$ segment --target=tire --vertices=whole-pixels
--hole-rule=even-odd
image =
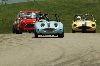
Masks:
[[[91,33],[96,33],[96,30],[95,30]]]
[[[17,30],[16,28],[16,34],[22,34],[22,31],[21,30]]]
[[[35,38],[38,38],[38,35],[36,31],[34,33]]]
[[[63,38],[64,36],[64,31],[62,34],[58,34],[58,38]]]
[[[75,33],[75,30],[72,29],[72,33]]]
[[[30,33],[33,31],[28,31]]]

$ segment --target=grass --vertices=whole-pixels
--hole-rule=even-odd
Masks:
[[[99,34],[100,30],[100,25],[99,27],[100,23],[99,21],[100,15],[99,17],[100,11],[100,1],[98,0],[93,1],[95,0],[46,0],[48,1],[44,0],[46,1],[40,0],[42,1],[37,1],[36,3],[30,2],[17,3],[4,5],[0,5],[0,33],[11,33],[12,24],[14,21],[16,17],[17,12],[19,12],[21,10],[42,10],[40,11],[46,12],[52,14],[56,13],[60,15],[62,23],[64,24],[64,28],[65,32],[66,32],[70,33],[71,31],[71,26],[73,18],[74,15],[76,14],[89,13],[94,15],[96,20],[97,20],[97,31]]]

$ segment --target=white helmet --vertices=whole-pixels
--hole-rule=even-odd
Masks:
[[[36,13],[32,13],[32,18],[36,18]]]
[[[81,20],[81,16],[77,16],[77,19],[80,20]]]

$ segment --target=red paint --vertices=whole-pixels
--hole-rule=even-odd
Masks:
[[[21,18],[16,18],[16,23],[18,21],[19,22],[16,27],[16,24],[14,24],[15,28],[18,28],[23,31],[32,31],[36,28],[33,27],[27,28],[24,27],[29,24],[34,25],[38,20],[35,19],[37,18],[23,18],[19,17]],[[35,10],[22,10],[24,11],[20,11],[19,13],[32,12],[37,13],[41,11]]]

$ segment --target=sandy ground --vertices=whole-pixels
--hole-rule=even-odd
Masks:
[[[21,35],[13,34],[0,34],[0,66],[100,66],[100,34],[98,33],[92,34],[94,33],[83,33],[85,34],[80,33],[76,33],[74,34],[70,33],[66,33],[64,38],[50,37],[45,36],[47,37],[34,38],[34,36],[33,34],[25,33]]]

